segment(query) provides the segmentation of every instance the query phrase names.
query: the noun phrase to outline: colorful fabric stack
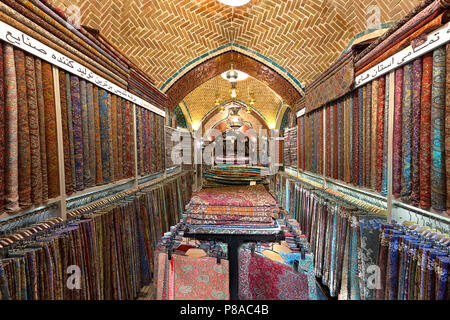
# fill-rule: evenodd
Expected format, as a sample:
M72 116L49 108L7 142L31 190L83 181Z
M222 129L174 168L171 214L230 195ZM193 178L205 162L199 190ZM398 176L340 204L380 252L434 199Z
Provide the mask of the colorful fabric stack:
M137 148L138 174L141 176L145 176L153 173L162 172L165 168L165 151L164 130L164 118L144 108L136 107L136 126Z
M260 185L255 186L235 187L213 188L204 189L194 195L186 208L188 213L187 223L191 228L196 230L203 229L211 229L217 232L229 228L249 230L250 229L273 229L278 228L276 223L272 218L277 216L279 209L276 200L268 193L264 187Z
M58 160L58 149L56 133L56 117L54 84L52 66L48 63L25 52L5 42L0 42L0 213L6 212L15 212L28 207L41 204L60 195Z
M267 184L266 176L262 173L263 167L254 166L236 165L231 166L223 165L219 165L205 170L204 177L206 181L204 187L214 187L228 185L237 185L248 186L251 182L255 182L257 184Z
M450 288L449 275L450 257L448 249L450 245L450 237L434 232L429 228L409 223L402 226L396 225L383 225L381 232L381 240L378 259L380 270L380 283L376 295L376 299L381 300L450 300ZM441 244L440 248L432 245L427 239L435 239Z
M153 259L157 244L163 233L169 230L169 226L178 222L181 209L185 203L181 197L182 179L178 178L168 182L169 185L158 186L150 190L143 190L137 194L115 202L76 221L70 221L49 231L44 235L17 249L7 249L7 257L0 260L0 295L1 299L26 300L63 300L112 299L124 300L135 299L142 287L150 284L154 270ZM78 281L75 277L77 269L81 273ZM178 192L170 189L177 188Z
M130 178L134 175L134 142L133 131L129 124L133 122L132 115L133 105L128 101L110 93L78 77L60 70L59 77L62 117L64 149L66 193L70 195L74 192L78 192L88 188Z

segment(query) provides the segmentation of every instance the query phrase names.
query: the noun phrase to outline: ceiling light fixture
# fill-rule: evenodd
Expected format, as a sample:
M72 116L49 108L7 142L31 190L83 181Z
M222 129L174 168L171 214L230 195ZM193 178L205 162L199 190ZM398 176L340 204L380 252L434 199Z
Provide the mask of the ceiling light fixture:
M232 6L235 7L244 5L250 2L250 0L217 0L220 2L226 5Z

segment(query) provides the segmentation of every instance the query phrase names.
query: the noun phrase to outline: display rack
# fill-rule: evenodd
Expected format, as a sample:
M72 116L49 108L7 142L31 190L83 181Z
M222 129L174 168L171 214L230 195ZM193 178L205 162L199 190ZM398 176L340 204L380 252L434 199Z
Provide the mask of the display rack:
M253 242L279 242L285 240L284 234L281 230L280 233L271 235L263 234L223 234L201 233L190 233L188 227L184 233L184 237L190 238L198 240L223 242L227 244L229 265L229 284L230 300L239 300L239 264L238 266L239 260L238 256L239 254L239 249L244 243Z

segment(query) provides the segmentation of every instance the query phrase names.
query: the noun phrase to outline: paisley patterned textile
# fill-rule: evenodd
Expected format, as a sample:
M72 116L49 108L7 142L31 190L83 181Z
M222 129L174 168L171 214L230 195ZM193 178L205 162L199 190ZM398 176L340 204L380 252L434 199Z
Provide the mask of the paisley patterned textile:
M31 161L30 138L30 133L28 117L28 106L27 95L24 52L14 48L14 53L16 68L18 100L18 128L21 128L18 130L19 170L19 203L22 208L26 208L32 204L31 199Z
M5 154L6 146L6 132L5 109L5 93L4 72L3 44L0 41L0 212L4 212L5 196L5 168L6 152ZM2 281L2 272L3 268L0 264L0 281ZM0 288L0 292L3 297L3 290L1 286ZM2 284L0 282L0 287Z
M94 117L95 121L94 125L95 133L95 143L96 147L95 151L96 167L95 171L96 173L96 185L103 185L102 160L101 135L100 122L99 90L98 87L94 87L93 92L93 97Z
M445 156L446 178L446 190L447 192L446 197L447 201L446 206L447 210L447 214L450 214L450 44L447 44L446 49L446 94L445 127Z
M221 260L221 264L217 264L217 259L209 257L197 258L192 258L187 256L177 255L173 255L173 270L174 300L229 300L229 269L227 260Z
M403 68L398 68L395 72L395 94L394 112L393 151L393 194L396 198L400 198L401 194L401 183L402 161L402 109L403 87Z
M59 75L59 82L61 102L61 112L63 135L64 161L65 183L66 193L69 195L73 193L72 174L70 151L70 135L68 123L68 113L67 98L66 77L66 73L60 70Z
M412 64L408 64L404 66L404 76L403 97L402 114L403 112L402 121L402 156L403 160L402 175L401 182L402 180L402 185L401 196L403 201L409 202L410 200L412 187L411 184L411 148L412 104Z
M364 88L360 87L358 90L358 146L358 185L362 187L364 182L363 178L364 162L363 164L364 150L364 120L363 116L364 104Z
M69 146L69 150L70 166L65 167L65 171L70 169L71 174L72 187L66 188L66 192L73 192L76 188L76 176L75 153L74 139L73 128L73 117L72 110L71 81L70 79L71 77L69 73L65 73L66 85L66 93L67 117L67 124L69 136L69 140L68 142ZM61 75L61 70L60 73Z
M420 156L419 152L420 146L420 111L422 79L422 59L418 58L413 63L413 85L412 108L412 134L411 157L411 186L412 184L411 201L412 205L417 206L419 205L420 197Z
M26 79L29 123L30 135L30 149L31 171L31 200L33 204L38 204L42 202L42 170L41 166L40 143L39 120L39 112L37 103L36 80L36 73L34 60L33 56L26 54L25 59Z
M100 127L101 148L102 164L102 181L106 184L111 182L110 162L109 135L109 125L108 113L107 109L108 107L107 103L108 95L106 91L100 88L99 93L99 105Z
M87 83L87 97L88 127L88 131L87 136L88 134L89 154L89 162L90 176L87 185L90 186L96 186L96 150L99 145L96 145L95 121L94 100L94 91L92 83Z
M383 152L384 130L384 121L385 97L386 79L384 76L379 78L378 97L378 105L377 128L377 148L376 171L376 189L379 193L382 191L383 163Z
M80 191L84 189L83 149L82 124L81 98L80 95L80 83L78 77L74 76L71 76L71 88L72 108L73 130L74 150L76 187L76 191Z
M5 210L14 212L19 210L19 204L18 181L19 177L18 156L18 103L17 82L14 55L14 50L12 46L6 43L3 43L5 87L5 124L6 130L5 135L6 145L9 146L6 150L5 169Z
M190 202L190 205L221 206L238 207L250 207L277 206L277 201L266 190L263 185L257 185L255 186L223 187L224 188L212 188L202 189L193 196Z
M308 285L308 276L304 271L299 269L299 274L293 272L292 267L271 260L258 254L252 257L250 252L241 252L239 262L239 295L242 300L309 300Z
M353 120L353 184L355 185L359 185L359 140L358 136L359 132L359 93L356 89L354 92L354 97Z
M365 181L364 186L370 189L370 180L371 176L370 174L371 164L370 160L371 154L371 125L372 103L372 85L370 84L365 87L366 91L365 100L365 109L364 118L365 122L364 155L364 159Z
M54 198L60 195L59 184L58 152L56 128L55 92L53 83L52 66L48 63L42 61L42 78L44 94L45 112L45 123L46 121L45 130L46 140L47 162L48 192L49 198Z
M372 104L371 127L371 158L370 162L371 166L371 178L370 185L371 189L376 190L377 174L377 133L378 127L377 129L378 110L379 102L378 104L379 92L379 80L377 79L372 82Z
M387 195L387 169L388 147L388 134L389 112L389 98L391 93L389 89L390 83L390 76L389 73L386 77L385 101L384 118L384 123L383 146L383 163L382 167L383 171L382 182L382 187L381 194L385 196Z
M431 202L432 208L438 211L446 211L446 183L444 162L445 156L445 137L444 133L445 129L445 95L446 73L446 47L440 47L433 52L433 74L432 93L431 116Z
M91 176L90 167L90 161L89 157L90 153L89 136L88 112L87 89L87 84L85 80L80 80L80 96L81 112L82 134L82 145L83 167L83 183L85 188L93 186L93 181Z
M420 180L420 207L428 210L431 206L431 183L430 179L431 161L431 110L433 63L433 53L428 53L423 56L423 68L421 98L421 110L420 133L420 160L421 164L419 176Z

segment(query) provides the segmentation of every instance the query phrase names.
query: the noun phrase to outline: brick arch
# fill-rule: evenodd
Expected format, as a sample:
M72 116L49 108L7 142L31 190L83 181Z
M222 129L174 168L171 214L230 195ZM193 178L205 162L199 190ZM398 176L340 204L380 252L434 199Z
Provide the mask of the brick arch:
M229 70L232 54L235 68L244 72L267 85L277 93L288 105L295 105L301 99L302 95L296 88L279 73L269 66L243 53L235 51L228 51L201 63L187 72L174 83L166 92L168 99L168 106L169 110L173 110L177 106L180 101L196 88L205 82L226 71Z

